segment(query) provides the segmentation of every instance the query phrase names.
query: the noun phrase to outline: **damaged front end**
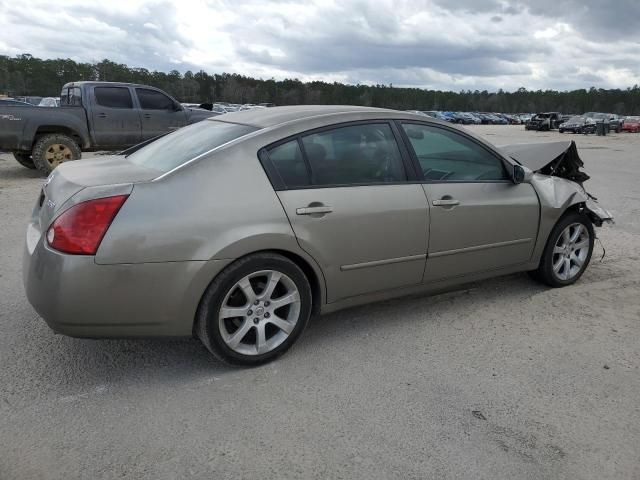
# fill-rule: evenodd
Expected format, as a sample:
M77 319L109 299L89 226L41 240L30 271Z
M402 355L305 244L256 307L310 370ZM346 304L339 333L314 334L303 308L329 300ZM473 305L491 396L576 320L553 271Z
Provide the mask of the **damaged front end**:
M532 172L530 180L539 195L542 206L556 210L560 214L570 207L576 205L579 211L584 211L590 218L594 225L599 226L606 222L613 223L613 215L598 204L596 198L588 193L583 187L583 183L591 177L579 169L585 165L580 158L574 141L562 141L546 143L506 145L500 148L506 155Z

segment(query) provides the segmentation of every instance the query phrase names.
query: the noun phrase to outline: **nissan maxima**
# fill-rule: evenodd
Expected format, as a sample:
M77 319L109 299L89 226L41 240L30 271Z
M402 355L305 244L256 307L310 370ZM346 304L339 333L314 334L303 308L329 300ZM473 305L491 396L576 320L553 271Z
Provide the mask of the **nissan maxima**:
M524 271L553 288L574 284L588 267L594 243L594 227L613 219L581 186L588 179L573 141L496 147L453 124L405 112L361 107L295 106L227 113L184 128L119 155L64 163L48 177L39 195L27 228L23 267L24 283L29 301L55 332L76 337L197 336L211 353L224 362L243 365L265 363L286 351L300 336L311 317L347 307L412 293L440 291L467 282Z

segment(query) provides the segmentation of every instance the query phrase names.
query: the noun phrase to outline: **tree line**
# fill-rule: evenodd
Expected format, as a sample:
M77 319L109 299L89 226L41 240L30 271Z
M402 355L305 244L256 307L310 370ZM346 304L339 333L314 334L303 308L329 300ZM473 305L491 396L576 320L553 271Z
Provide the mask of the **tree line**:
M258 79L231 73L210 74L202 70L196 72L188 71L183 74L175 69L167 73L132 67L107 60L91 63L81 63L68 59L39 59L27 53L13 57L0 56L0 93L12 96L57 96L66 82L85 80L129 82L154 86L164 90L182 102L198 103L224 101L234 103L273 103L277 105L314 104L348 104L399 109L502 112L507 113L554 111L566 113L583 113L589 111L607 112L627 115L640 114L640 89L638 85L624 89L603 89L594 87L569 91L541 90L532 91L523 87L511 92L500 90L494 92L471 90L457 92L414 88L401 88L390 85L351 85L318 81L304 82L297 79Z

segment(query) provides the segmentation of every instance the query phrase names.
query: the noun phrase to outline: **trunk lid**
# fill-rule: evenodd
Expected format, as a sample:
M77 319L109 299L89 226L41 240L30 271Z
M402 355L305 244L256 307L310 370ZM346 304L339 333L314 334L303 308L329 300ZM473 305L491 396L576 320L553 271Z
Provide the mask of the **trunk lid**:
M112 155L102 158L76 161L65 163L56 168L44 183L34 214L38 219L42 231L47 228L53 219L74 195L87 188L98 187L93 189L100 193L102 186L105 192L109 191L109 186L120 185L128 185L152 180L163 173L156 170L131 163L123 155Z

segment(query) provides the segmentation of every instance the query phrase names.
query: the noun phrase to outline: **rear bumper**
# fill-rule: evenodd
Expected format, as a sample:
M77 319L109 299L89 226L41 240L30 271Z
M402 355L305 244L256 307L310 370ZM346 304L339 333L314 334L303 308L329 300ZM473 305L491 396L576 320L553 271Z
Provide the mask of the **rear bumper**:
M23 280L28 300L53 331L70 336L84 337L189 336L192 332L193 324L200 298L211 281L231 260L102 265L95 264L94 257L62 254L47 247L34 224L29 224L23 259Z

